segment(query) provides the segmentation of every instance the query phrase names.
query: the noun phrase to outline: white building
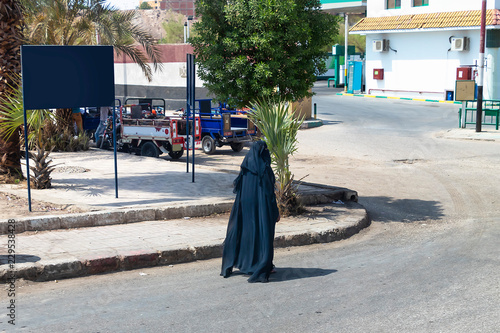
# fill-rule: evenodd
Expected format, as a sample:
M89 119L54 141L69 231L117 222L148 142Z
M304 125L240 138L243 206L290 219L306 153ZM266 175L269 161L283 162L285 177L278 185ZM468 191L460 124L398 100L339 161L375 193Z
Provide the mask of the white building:
M367 16L350 29L350 34L366 34L366 42L365 91L369 94L402 97L422 98L443 100L450 96L449 91L454 91L457 77L457 68L471 67L471 77L475 78L479 55L480 36L481 0L368 0L367 5ZM484 99L500 99L500 52L500 0L487 0L486 30L486 63L484 81ZM468 74L461 71L461 75Z

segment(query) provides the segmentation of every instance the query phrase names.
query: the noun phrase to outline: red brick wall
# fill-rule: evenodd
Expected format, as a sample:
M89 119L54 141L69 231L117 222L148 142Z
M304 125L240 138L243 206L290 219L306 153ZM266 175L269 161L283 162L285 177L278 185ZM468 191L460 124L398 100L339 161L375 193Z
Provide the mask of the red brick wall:
M189 44L159 44L158 47L161 53L160 59L162 63L176 62L186 62L186 54L193 53L193 47ZM118 57L115 52L114 63L134 63L131 59L123 54L123 53Z
M161 2L166 4L165 5L165 9L171 9L172 11L181 13L187 16L191 15L194 16L195 14L195 7L194 0L165 0Z

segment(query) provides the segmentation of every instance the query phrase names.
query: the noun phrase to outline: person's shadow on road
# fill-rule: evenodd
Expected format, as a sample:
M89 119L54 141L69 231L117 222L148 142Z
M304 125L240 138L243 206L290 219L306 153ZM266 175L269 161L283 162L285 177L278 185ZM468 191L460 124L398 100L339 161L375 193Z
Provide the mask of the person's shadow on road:
M269 282L280 282L308 278L324 276L337 272L337 270L333 269L309 268L304 268L282 267L276 267L276 273L272 274L269 279Z

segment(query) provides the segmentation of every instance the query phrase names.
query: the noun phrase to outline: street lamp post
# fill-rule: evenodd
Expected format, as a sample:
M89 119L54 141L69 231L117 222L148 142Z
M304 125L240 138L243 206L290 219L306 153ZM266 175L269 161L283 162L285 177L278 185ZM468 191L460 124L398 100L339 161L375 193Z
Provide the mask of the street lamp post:
M190 37L190 21L193 20L193 16L191 15L190 14L187 18L187 39L191 38Z
M484 67L485 59L485 37L486 29L485 31L486 19L486 0L483 0L482 3L481 19L480 42L479 65L477 97L476 127L476 132L481 132L482 118L483 111L482 107L483 97Z

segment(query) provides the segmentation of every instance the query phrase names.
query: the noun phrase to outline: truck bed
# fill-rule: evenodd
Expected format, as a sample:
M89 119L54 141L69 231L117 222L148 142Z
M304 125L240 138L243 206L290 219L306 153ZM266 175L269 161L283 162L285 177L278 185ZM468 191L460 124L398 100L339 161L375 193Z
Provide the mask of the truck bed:
M166 119L123 119L122 130L122 137L130 139L141 139L160 140L164 140L170 138L170 134L169 130L170 124L170 120Z

